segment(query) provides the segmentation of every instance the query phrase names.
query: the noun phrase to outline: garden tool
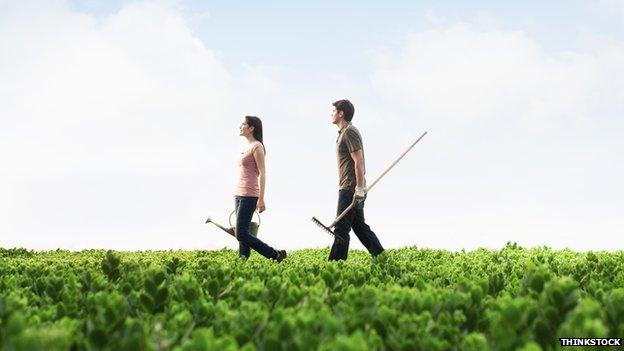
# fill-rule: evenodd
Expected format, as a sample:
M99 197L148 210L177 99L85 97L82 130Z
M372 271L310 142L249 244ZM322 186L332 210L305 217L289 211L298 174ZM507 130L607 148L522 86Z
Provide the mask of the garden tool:
M315 217L312 217L312 221L331 235L336 235L332 230L341 219L355 206L362 201L362 199L358 199L354 196L352 203L341 213L338 216L330 225L326 226L319 220ZM408 147L394 162L371 183L372 184L365 189L367 194L381 178L388 172L420 141L428 132L424 132L421 136ZM342 238L338 237L337 238L342 241Z
M232 217L235 213L235 211L232 211L229 217L229 221L230 227L228 228L213 221L211 217L208 217L205 223L211 223L232 236L236 237L236 227L232 223ZM250 234L256 238L259 228L261 222L259 213L256 211L257 216L258 218L258 222L251 221L250 226Z

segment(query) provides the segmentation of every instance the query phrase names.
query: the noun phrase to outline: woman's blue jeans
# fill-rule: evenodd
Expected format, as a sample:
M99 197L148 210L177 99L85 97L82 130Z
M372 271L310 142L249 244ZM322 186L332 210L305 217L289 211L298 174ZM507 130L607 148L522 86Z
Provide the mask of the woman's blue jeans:
M250 248L253 249L265 257L271 259L277 258L277 251L256 237L252 236L250 232L250 225L252 217L257 205L258 197L246 196L235 196L236 226L236 235L239 242L239 255L246 258L250 257Z

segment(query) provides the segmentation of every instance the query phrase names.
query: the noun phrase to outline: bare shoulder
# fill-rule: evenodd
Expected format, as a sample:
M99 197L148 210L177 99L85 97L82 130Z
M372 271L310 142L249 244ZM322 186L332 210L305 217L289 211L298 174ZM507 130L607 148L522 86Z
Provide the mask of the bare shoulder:
M253 154L264 155L264 147L262 143L258 141L255 141L251 147L251 151Z

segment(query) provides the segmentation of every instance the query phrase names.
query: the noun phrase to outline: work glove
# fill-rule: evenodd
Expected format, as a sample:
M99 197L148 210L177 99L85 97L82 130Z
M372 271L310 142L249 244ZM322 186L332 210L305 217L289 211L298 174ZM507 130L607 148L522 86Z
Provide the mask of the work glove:
M366 187L362 186L363 187L357 186L356 185L354 196L355 201L360 202L365 200L367 191Z

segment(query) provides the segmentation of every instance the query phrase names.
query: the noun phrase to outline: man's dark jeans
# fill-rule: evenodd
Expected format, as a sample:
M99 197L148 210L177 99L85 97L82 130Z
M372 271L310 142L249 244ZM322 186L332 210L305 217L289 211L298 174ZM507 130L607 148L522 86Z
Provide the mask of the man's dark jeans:
M236 233L239 244L239 255L246 258L250 257L250 247L265 257L271 259L277 258L277 251L256 237L252 236L250 232L250 225L254 211L255 211L258 197L244 196L235 196L236 222Z
M384 250L376 235L365 222L364 213L364 201L357 205L344 216L337 224L334 231L336 237L330 251L329 260L347 260L349 244L349 233L352 228L355 234L371 255L376 256L383 252ZM339 190L337 214L338 215L351 204L354 195L354 191L344 190ZM338 238L342 238L341 242Z

